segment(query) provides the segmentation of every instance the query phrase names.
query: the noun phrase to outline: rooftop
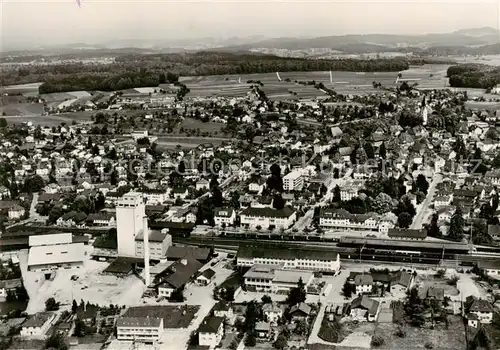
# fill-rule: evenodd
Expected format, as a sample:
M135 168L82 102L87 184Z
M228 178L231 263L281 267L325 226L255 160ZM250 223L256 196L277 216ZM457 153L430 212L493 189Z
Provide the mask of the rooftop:
M73 243L69 244L62 244L46 246L34 246L29 249L28 266L44 265L49 264L56 264L74 262L83 262L86 251L85 253L84 243Z
M150 317L119 317L116 321L116 327L159 327L162 323L162 318Z

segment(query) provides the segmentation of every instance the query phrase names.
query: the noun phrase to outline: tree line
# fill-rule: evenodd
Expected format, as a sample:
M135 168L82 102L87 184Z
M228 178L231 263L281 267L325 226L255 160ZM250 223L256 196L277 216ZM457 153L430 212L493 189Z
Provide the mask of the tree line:
M77 90L99 90L108 91L132 87L145 86L156 86L160 83L177 81L176 76L191 76L264 73L280 71L286 72L299 71L348 71L381 72L405 70L409 68L409 61L404 58L384 59L339 59L333 60L323 59L287 58L261 54L243 53L200 52L196 53L182 54L125 55L117 57L115 63L86 65L79 63L64 64L41 66L29 65L12 69L5 69L0 78L0 85L31 83L41 81L47 82L41 87L41 93ZM162 75L167 71L164 82Z
M455 65L448 68L447 75L449 78L449 83L451 87L480 88L490 90L498 84L500 83L500 67L491 67L486 65L474 64L462 64L460 65Z

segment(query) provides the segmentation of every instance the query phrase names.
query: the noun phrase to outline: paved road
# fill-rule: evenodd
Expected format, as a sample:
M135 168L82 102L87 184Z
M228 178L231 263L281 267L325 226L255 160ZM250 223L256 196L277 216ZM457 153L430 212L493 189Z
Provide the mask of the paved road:
M410 228L413 229L421 229L423 224L427 222L427 218L431 211L429 208L436 192L436 185L442 181L442 174L435 174L433 177L432 182L430 183L426 198L421 204L419 209L416 215Z
M314 208L323 206L332 199L333 195L333 190L337 185L342 186L347 182L347 179L351 176L353 169L348 169L346 173L342 178L338 179L333 179L327 188L327 192L323 198L317 203L308 210L303 217L299 218L293 226L293 228L299 231L303 230L310 225L313 218Z

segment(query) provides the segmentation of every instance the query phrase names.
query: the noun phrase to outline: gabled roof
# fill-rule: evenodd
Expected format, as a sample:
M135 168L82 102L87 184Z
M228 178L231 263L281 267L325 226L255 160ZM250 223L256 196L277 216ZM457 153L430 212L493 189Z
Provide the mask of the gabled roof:
M221 317L215 317L211 316L204 319L198 330L200 334L201 333L216 333L223 322L224 319Z
M302 302L291 307L289 314L292 315L292 314L297 312L302 313L306 315L309 315L311 311L311 307L305 303Z
M481 299L475 299L472 304L469 311L472 312L493 312L493 307L487 300Z
M202 276L210 280L216 273L215 271L209 268L209 269L202 271L198 277Z
M366 296L367 295L361 295L363 296L359 296L351 302L351 309L355 309L360 308L367 310L370 315L375 315L377 312L379 306L379 302Z
M192 259L183 259L178 261L171 265L168 269L171 273L164 281L170 286L176 289L181 287L185 285L196 273L203 265L196 260L191 258Z
M372 285L373 283L373 278L371 275L367 274L363 274L355 276L354 281L356 285Z

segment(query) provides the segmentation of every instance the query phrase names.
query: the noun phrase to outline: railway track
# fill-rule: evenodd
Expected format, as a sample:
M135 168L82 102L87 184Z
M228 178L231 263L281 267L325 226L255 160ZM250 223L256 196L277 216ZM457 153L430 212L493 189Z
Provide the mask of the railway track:
M342 260L351 261L352 263L361 262L365 263L369 262L376 263L394 263L414 265L424 265L457 266L472 266L482 260L496 260L500 259L500 253L492 252L472 252L468 254L457 254L442 252L434 252L408 251L365 249L361 247L343 247L333 242L290 241L285 241L261 238L257 239L242 239L222 237L192 237L188 238L174 237L173 242L179 244L205 246L209 246L220 249L229 249L236 251L241 246L251 246L267 248L296 249L298 248L321 251L338 252Z

